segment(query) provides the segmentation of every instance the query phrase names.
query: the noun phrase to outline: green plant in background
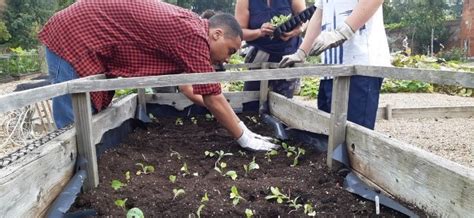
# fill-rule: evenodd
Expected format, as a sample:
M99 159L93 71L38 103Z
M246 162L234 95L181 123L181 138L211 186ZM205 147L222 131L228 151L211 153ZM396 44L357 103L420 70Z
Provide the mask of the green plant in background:
M169 176L169 180L171 183L175 183L175 182L177 178L175 175L171 175Z
M141 163L137 163L135 164L141 168L141 169L136 172L136 175L147 174L154 172L155 169L154 168L152 165L145 165Z
M15 48L10 49L12 53L8 58L4 58L0 59L0 75L17 75L34 72L40 72L40 61L38 56L38 52L36 49L26 50L20 47Z
M265 197L266 200L269 200L276 199L277 203L281 204L282 203L288 200L289 198L288 196L280 192L279 188L277 187L270 187L271 194Z
M297 152L293 160L293 164L289 166L294 167L297 165L298 165L299 161L299 158L303 155L305 154L305 150L303 148L299 148L298 146L297 151Z
M237 188L236 186L232 186L231 188L230 199L232 199L232 202L235 207L240 201L241 200L245 200L239 193Z
M126 204L127 198L123 199L118 199L114 201L114 204L119 207L123 209L125 212L126 210Z
M185 193L184 189L173 189L173 193L174 195L173 200L175 199L180 195L185 194Z
M274 26L278 26L284 23L290 19L291 18L291 14L287 15L281 15L272 17L272 20L271 18L270 23Z
M302 83L300 91L298 94L298 95L306 97L310 99L313 99L317 97L319 88L319 84L320 80L319 78L307 77L303 77L301 81Z
M111 185L112 188L117 191L118 190L123 187L127 185L123 183L119 180L112 180Z
M271 162L271 158L274 156L278 155L278 151L272 149L272 150L266 152L265 155L265 160L266 158L268 162Z
M230 177L232 180L236 180L236 179L238 176L236 172L237 171L231 170L229 172L228 170L225 174L225 175Z
M140 209L135 207L128 210L126 217L129 218L143 218L145 217L143 211Z
M139 92L136 90L138 89L126 88L124 89L115 90L114 98L115 97L119 97L135 93Z
M293 210L289 212L295 211L302 207L303 207L303 205L298 203L297 202L299 197L296 197L296 198L292 200L290 199L288 199L288 206L291 208L293 208Z
M243 165L245 173L245 176L247 176L252 170L259 169L259 165L255 162L255 157L254 155L253 159L248 165L246 164Z
M245 212L246 218L250 218L254 216L254 211L252 210L247 208L246 210L245 208Z

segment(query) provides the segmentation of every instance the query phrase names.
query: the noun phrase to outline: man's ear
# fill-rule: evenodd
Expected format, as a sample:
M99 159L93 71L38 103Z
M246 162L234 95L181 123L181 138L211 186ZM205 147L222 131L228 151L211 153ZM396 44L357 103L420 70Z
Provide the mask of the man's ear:
M216 40L220 39L219 38L224 36L224 31L220 28L216 28L212 30L211 35L212 39Z

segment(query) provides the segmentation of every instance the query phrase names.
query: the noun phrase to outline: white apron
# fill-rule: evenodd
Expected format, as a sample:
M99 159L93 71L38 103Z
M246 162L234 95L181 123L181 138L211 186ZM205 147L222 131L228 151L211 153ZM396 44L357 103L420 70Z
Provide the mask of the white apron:
M373 16L369 19L365 25L355 32L355 35L350 39L338 47L329 49L321 54L322 62L326 64L352 64L365 65L390 66L390 57L388 44L383 22L382 5ZM347 19L358 2L358 0L316 0L315 6L319 8L323 9L322 22L321 26L323 31L328 31L336 29L339 25Z

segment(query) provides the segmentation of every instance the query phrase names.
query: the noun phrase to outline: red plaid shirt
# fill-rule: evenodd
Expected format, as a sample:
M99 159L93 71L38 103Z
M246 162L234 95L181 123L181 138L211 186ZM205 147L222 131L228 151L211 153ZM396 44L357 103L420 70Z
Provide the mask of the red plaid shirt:
M200 18L192 12L172 5L154 0L81 0L54 15L43 28L39 35L40 41L52 51L70 63L80 77L104 73L110 78L119 77L135 77L168 74L210 72L214 71L210 59L210 47L208 39L208 21ZM102 110L110 104L114 92L97 92L90 95L97 110ZM202 85L193 85L194 93L204 95L221 93L221 87L218 83Z

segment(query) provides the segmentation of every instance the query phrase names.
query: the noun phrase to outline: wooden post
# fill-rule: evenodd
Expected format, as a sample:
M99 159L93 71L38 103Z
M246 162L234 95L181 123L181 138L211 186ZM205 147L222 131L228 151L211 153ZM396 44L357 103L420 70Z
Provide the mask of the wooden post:
M138 103L141 108L143 108L143 113L144 111L147 116L146 108L145 88L144 90L144 88L139 88L138 91Z
M386 107L386 118L387 120L391 120L392 118L392 108L391 104L387 104Z
M268 94L269 90L268 86L269 82L268 80L263 80L261 81L260 82L260 86L259 105L259 113L260 113L264 112L265 108L265 104L268 100ZM269 63L265 62L261 64L261 69L268 69L269 67Z
M91 106L90 95L87 91L86 93L78 93L72 94L72 100L74 111L76 132L76 136L78 148L78 155L84 157L87 161L87 177L84 183L84 191L88 191L96 187L99 183L97 159L95 144L93 143L92 128L92 113Z
M330 169L332 169L333 163L332 157L333 151L336 147L336 146L345 142L346 128L348 105L349 93L350 81L350 77L346 76L336 77L333 80L333 85L331 105L331 113L329 129L328 153L327 156L327 164Z

